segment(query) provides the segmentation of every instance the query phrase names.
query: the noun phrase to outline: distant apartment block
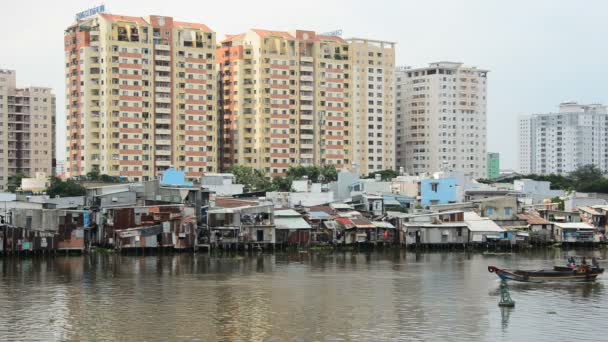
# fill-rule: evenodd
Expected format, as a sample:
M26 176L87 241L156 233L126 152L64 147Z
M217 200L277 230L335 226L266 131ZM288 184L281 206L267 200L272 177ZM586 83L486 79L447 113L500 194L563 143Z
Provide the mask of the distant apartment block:
M395 43L375 40L353 38L347 39L350 49L350 57L352 68L351 96L352 110L352 161L354 165L353 169L363 176L373 172L388 169L395 170L395 152L394 148L395 134Z
M500 175L500 154L495 152L488 152L487 155L487 174L486 178L490 180L498 178Z
M288 32L253 29L241 34L226 36L217 52L220 92L220 136L222 148L220 152L221 169L226 171L234 165L245 165L261 170L269 176L283 175L290 165L335 165L338 169L350 166L352 158L350 149L353 137L351 132L352 110L350 94L352 73L348 42L339 37L319 35L312 31L300 31Z
M525 174L566 174L575 170L580 166L591 164L595 165L604 172L608 172L608 107L600 104L592 104L586 105L573 102L560 103L559 113L535 114L519 117L519 172Z
M105 14L98 14L93 17L75 22L65 30L66 109L67 123L66 173L68 177L82 176L93 170L113 176L121 176L133 181L152 179L171 166L184 172L189 180L199 179L203 173L217 171L217 124L215 58L216 44L215 33L203 24L180 22L164 16L135 17Z
M486 147L487 135L486 131L487 75L489 71L451 62L432 63L427 67L414 69L398 68L396 75L396 165L403 168L408 174L417 175L423 173L431 173L441 170L461 171L467 175L477 178L486 178Z
M47 175L54 175L55 159L55 96L50 88L40 87L16 88L16 72L12 70L6 70L0 69L0 191L6 190L8 178L20 172L32 178L37 172L43 172Z

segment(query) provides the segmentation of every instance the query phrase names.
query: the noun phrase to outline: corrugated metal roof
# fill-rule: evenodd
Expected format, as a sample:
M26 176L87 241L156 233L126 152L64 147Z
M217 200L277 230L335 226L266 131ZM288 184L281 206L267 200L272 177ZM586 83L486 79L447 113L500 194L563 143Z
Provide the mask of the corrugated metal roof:
M390 205L396 205L400 206L401 204L401 203L394 199L386 199L385 197L384 202L384 204L385 206Z
M331 214L330 216L328 213L320 211L312 211L308 213L310 219L318 220L329 219L331 218Z
M341 217L357 217L361 216L361 213L357 211L347 211L349 212L338 213L338 216Z
M333 209L352 209L352 206L349 205L344 203L331 203L330 206Z
M503 232L506 230L499 226L493 221L489 219L480 217L479 215L473 212L464 212L464 220L469 228L470 231L475 232Z
M393 229L395 228L391 223L384 221L375 221L371 223L376 227L381 228Z
M286 209L282 210L275 210L274 212L274 216L277 217L301 217L301 214L291 209Z
M534 225L539 224L550 224L550 222L537 215L529 213L524 213L520 214L516 214L519 219L525 220L530 224Z
M595 228L591 225L583 222L555 222L554 225L560 228L565 229L593 229Z
M275 225L277 229L311 229L311 227L305 220L300 217L275 217Z
M348 229L355 228L355 226L351 220L347 218L336 218L336 220L335 221L343 226L344 226L345 229Z
M375 226L367 219L358 217L356 218L352 218L350 219L353 224L354 224L356 228L375 228Z

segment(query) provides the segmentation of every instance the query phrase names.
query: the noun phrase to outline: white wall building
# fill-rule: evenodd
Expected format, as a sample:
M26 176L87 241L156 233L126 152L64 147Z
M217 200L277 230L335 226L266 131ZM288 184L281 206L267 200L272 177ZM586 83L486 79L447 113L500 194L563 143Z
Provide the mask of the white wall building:
M403 167L408 174L417 175L423 173L431 173L442 170L450 170L461 171L476 178L486 177L486 103L487 75L488 71L451 62L432 63L427 67L415 69L399 68L396 73L396 167Z
M573 102L561 103L559 113L535 114L519 117L519 167L521 173L549 174L553 173L566 174L575 170L580 166L591 164L595 165L605 172L608 172L608 110L607 106L596 104L584 105Z

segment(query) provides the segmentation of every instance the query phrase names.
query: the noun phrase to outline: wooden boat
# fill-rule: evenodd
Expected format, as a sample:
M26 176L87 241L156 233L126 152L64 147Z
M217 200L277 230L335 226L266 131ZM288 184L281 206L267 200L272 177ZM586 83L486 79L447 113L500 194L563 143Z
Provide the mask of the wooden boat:
M495 273L501 279L506 281L511 280L515 281L537 283L563 281L581 281L586 282L595 281L598 276L603 273L604 269L602 268L581 267L575 270L565 267L556 267L551 270L509 270L503 269L493 266L488 266L488 271L491 273Z

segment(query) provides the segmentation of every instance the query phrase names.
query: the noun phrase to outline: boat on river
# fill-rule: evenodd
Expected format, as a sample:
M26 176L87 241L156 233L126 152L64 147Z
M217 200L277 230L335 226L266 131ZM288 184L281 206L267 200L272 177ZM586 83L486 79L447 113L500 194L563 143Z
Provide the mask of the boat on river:
M512 270L502 269L495 266L488 266L488 271L491 273L495 273L502 280L508 281L510 280L515 281L535 283L572 281L583 282L588 282L595 281L598 276L604 272L604 268L594 267L582 267L574 268L556 266L554 269L546 270Z

